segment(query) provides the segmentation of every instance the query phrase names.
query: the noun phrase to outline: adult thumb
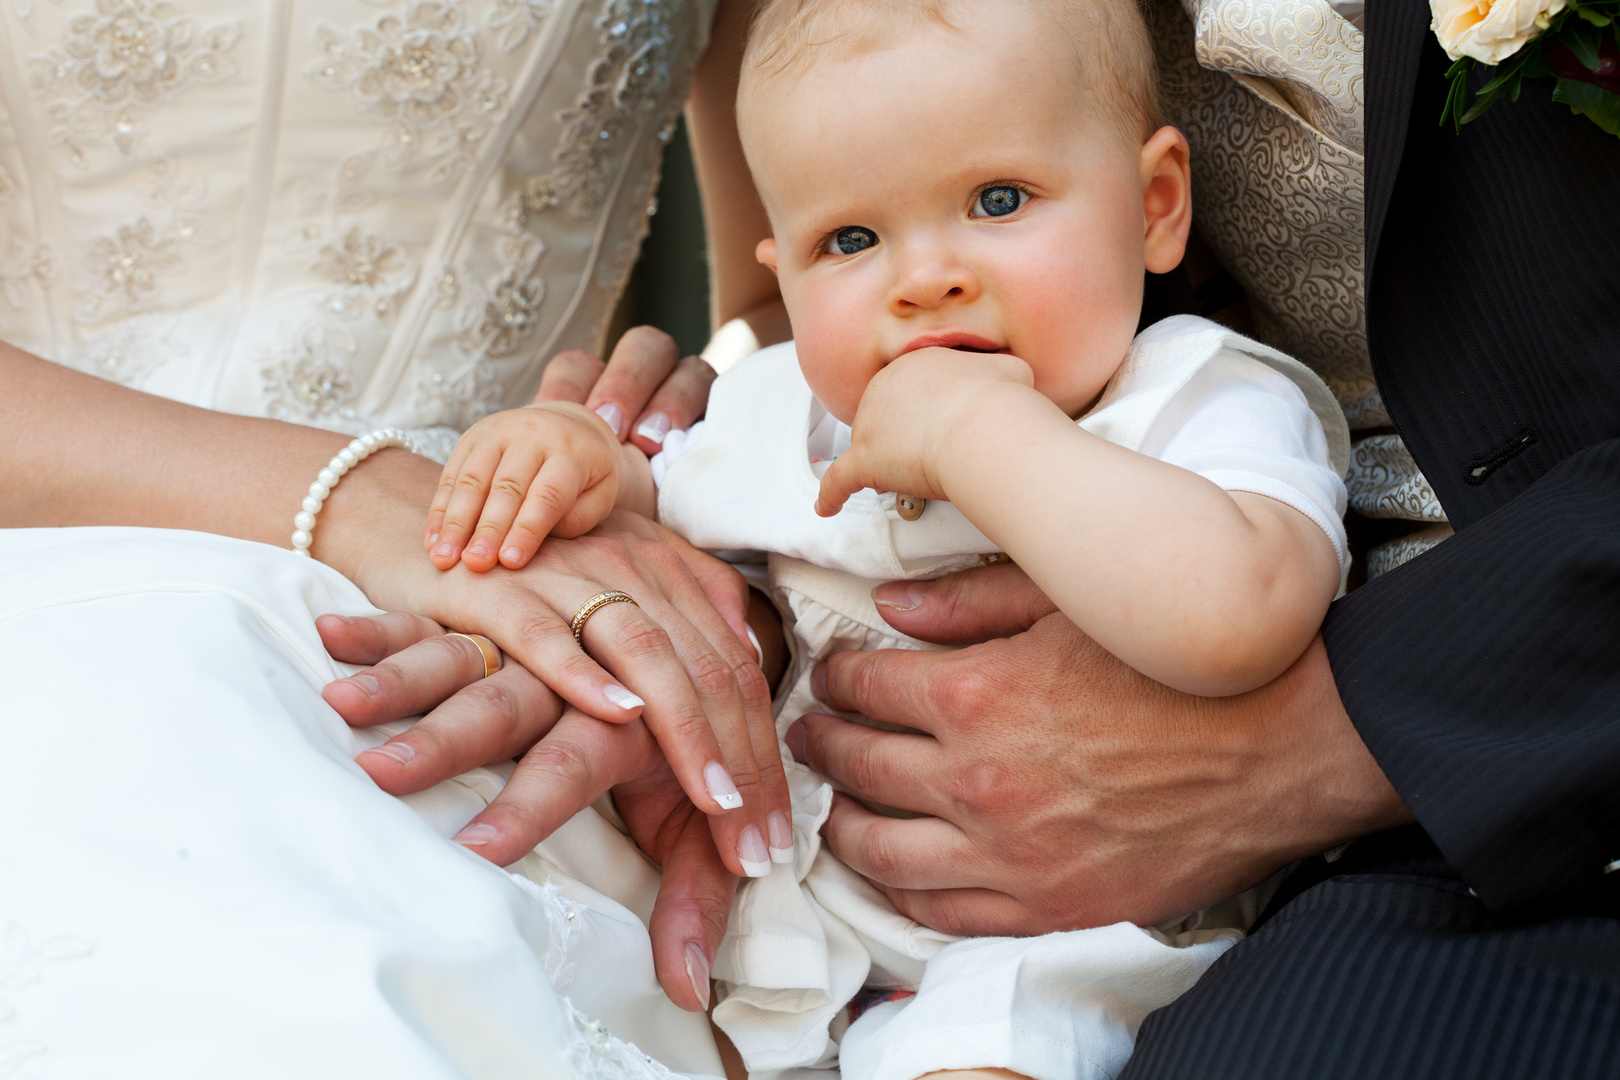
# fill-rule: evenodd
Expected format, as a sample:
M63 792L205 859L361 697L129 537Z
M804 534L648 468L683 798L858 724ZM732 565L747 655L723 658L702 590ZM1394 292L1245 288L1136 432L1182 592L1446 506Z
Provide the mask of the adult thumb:
M891 582L878 586L872 594L879 612L890 625L905 634L933 643L959 645L1022 633L1057 608L1017 565L1006 563L963 571L931 581Z

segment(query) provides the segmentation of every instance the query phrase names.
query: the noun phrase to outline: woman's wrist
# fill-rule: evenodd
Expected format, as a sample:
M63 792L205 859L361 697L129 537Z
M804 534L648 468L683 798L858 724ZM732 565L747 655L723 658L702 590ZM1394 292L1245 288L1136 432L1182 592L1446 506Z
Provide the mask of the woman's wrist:
M416 562L432 570L421 547L420 534L440 473L440 467L428 459L401 449L384 449L350 471L326 500L310 553L351 580L379 607L409 609L406 576L399 573Z

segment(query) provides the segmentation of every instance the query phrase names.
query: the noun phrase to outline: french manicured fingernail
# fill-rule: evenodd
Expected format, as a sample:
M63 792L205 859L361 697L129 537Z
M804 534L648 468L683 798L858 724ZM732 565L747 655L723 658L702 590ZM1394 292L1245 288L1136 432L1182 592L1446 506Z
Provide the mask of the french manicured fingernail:
M620 434L623 417L621 407L617 403L608 402L598 407L595 411L607 424L613 431L616 436Z
M685 960L686 972L692 987L702 1007L706 1011L709 1005L710 989L710 963L700 947L695 942L687 942L685 949Z
M388 757L402 764L409 764L416 756L414 748L410 744L403 742L390 742L369 749L363 752L378 754Z
M704 768L704 779L707 790L716 803L723 809L730 810L743 806L743 800L731 776L724 766L718 762L711 762Z
M494 827L486 824L468 825L453 837L454 842L470 847L482 846L499 839L499 833Z
M889 582L876 587L872 594L874 602L878 605L889 607L902 611L911 611L920 606L926 598L927 590L925 584L918 582Z
M787 731L784 736L784 740L795 760L801 764L807 764L806 747L806 739L807 733L803 722L795 722Z
M745 626L746 633L749 641L754 649L758 661L763 661L763 653L760 641L757 635L751 626Z
M811 690L814 697L819 701L825 704L827 703L826 690L827 675L825 662L817 665L812 672Z
M613 704L622 709L630 710L642 707L646 704L643 699L621 686L614 684L608 684L603 687L603 696Z
M668 415L661 413L654 413L643 420L636 430L636 434L654 443L661 444L671 429L672 421Z
M375 697L380 691L380 683L375 677L369 674L361 673L349 677L345 680L358 688L369 697Z
M764 840L757 826L751 825L744 829L737 842L737 855L746 875L751 878L767 876L771 871L772 866Z
M794 863L794 840L791 825L784 813L778 811L770 814L767 820L767 826L769 833L771 862L789 864Z
M510 563L516 563L521 559L522 555L521 551L515 547L509 547L502 552L502 559Z

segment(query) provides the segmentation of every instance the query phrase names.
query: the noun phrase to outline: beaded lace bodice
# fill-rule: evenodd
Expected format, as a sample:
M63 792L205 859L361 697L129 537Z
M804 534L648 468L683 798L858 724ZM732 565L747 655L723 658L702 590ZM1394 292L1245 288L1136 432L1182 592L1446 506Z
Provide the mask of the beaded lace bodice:
M193 404L356 432L386 425L415 429L442 447L473 418L531 395L544 359L566 347L595 347L646 229L661 151L706 38L713 0L8 0L0 19L0 339L88 372Z

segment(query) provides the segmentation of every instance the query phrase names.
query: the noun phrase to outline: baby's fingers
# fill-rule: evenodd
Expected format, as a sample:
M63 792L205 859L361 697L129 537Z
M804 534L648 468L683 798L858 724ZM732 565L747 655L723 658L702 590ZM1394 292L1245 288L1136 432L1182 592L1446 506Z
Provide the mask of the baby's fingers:
M476 572L488 571L503 560L495 553L505 548L507 538L547 458L537 449L508 446L495 470L475 529L462 556L462 563Z
M818 516L829 517L836 515L850 497L867 485L860 476L859 463L851 450L836 458L822 478L815 509Z
M545 537L555 530L559 521L573 509L579 498L581 482L578 468L564 458L552 457L546 461L532 481L501 546L499 558L502 565L515 570L525 566L534 555Z
M430 558L439 569L450 569L459 560L479 519L497 468L503 457L502 449L497 444L481 444L472 448L456 469L455 475L450 477L451 467L446 468L446 481L441 483L441 491L448 489L448 497L439 531L438 541L431 549Z

